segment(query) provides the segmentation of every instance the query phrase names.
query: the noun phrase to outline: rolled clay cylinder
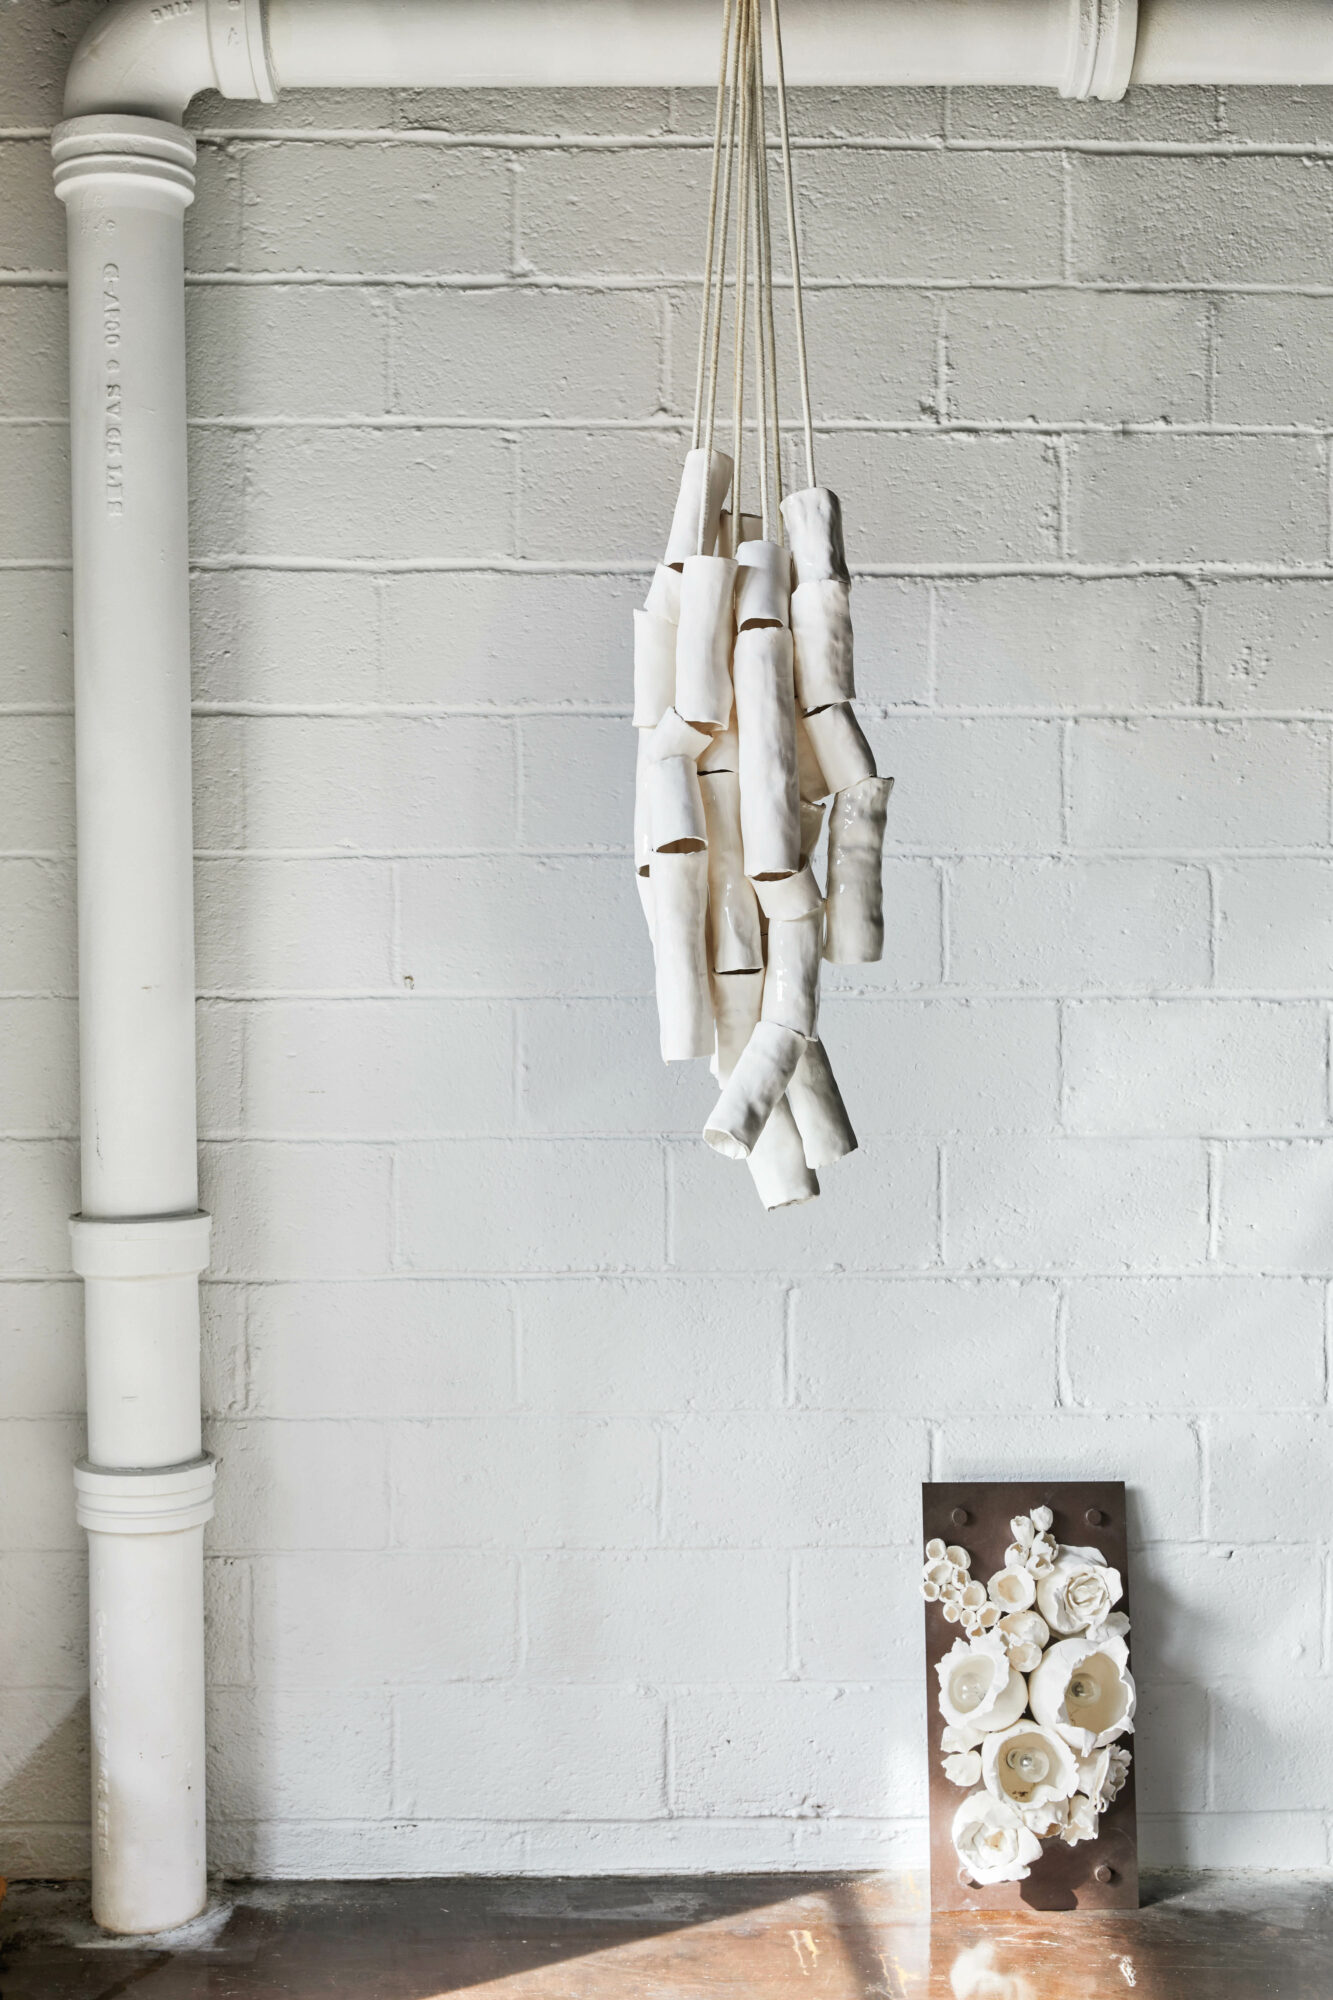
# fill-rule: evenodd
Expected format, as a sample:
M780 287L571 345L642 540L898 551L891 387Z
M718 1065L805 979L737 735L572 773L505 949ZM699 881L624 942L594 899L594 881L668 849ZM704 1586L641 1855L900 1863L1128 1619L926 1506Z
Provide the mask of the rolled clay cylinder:
M645 601L644 609L653 616L665 619L674 624L679 622L681 575L679 571L664 564L658 564Z
M767 940L767 960L760 1021L782 1027L807 1038L815 1034L818 1011L820 967L824 927L822 906L795 921L770 921Z
M791 596L790 615L795 651L795 677L798 705L806 712L854 699L853 643L849 585L833 578L802 583Z
M732 708L731 657L734 629L734 601L737 567L735 558L690 555L683 565L680 618L677 634L675 674L675 704L680 713L691 722L712 729L726 727Z
M805 1161L811 1169L829 1165L857 1149L858 1144L827 1055L820 1040L811 1039L788 1086L787 1098L800 1134Z
M804 1050L804 1037L777 1024L759 1020L724 1087L704 1130L705 1141L727 1157L746 1158L760 1135L776 1103L780 1101Z
M712 738L707 749L699 756L698 767L701 774L710 774L720 771L739 771L739 741L733 715L732 725Z
M653 855L699 852L707 845L706 824L698 774L693 758L674 757L649 762L646 771Z
M651 942L653 940L655 928L652 877L645 871L636 871L635 881L644 918Z
M798 872L790 876L774 879L762 879L754 885L755 894L765 917L769 922L793 922L809 916L822 908L823 897L816 879L807 861Z
M703 851L655 855L652 868L656 992L662 1057L665 1063L710 1056L715 1042L706 955L707 857Z
M752 540L741 544L736 553L738 572L736 614L738 628L768 624L783 626L788 624L791 593L791 557L786 547L772 541Z
M802 798L800 809L801 843L803 859L808 861L817 847L822 829L825 809L822 802L809 802Z
M654 761L683 756L696 760L711 740L708 734L687 722L675 708L669 708L656 727L640 737L646 759Z
M733 663L738 731L742 829L745 872L750 877L793 874L800 867L800 829L791 633L783 628L757 627L737 635Z
M828 962L838 964L876 963L883 955L882 852L887 804L894 780L873 777L837 794L830 814L826 906L827 922L824 956Z
M798 586L810 581L830 579L846 582L850 581L844 546L841 505L837 495L825 488L814 487L789 494L781 501L781 512L790 543Z
M720 1086L727 1084L759 1020L762 997L763 971L714 976L712 987L716 1039L711 1068Z
M717 553L735 556L741 543L760 538L763 531L761 517L743 513L739 517L727 510L720 518Z
M747 1164L763 1205L768 1211L816 1198L820 1191L819 1182L806 1159L802 1140L788 1099L784 1096L775 1106L748 1157Z
M877 774L874 756L849 704L839 703L806 715L806 727L828 787L835 795Z
M818 802L829 795L831 788L826 781L803 717L798 712L795 722L795 729L798 763L798 780L799 796L802 804Z
M634 695L633 726L637 729L654 729L674 700L677 627L674 623L637 608L634 612L635 637L634 652Z
M646 732L637 737L638 749L635 780L634 823L634 859L636 876L647 876L650 870L652 855L652 837L651 808L648 776L652 761L650 754L650 738Z
M702 548L700 544L699 529L705 455L703 449L694 449L687 453L664 561L667 566L679 568L687 558L700 553L711 555L716 547L722 503L730 483L733 462L726 454L714 450L711 458Z
M709 916L711 965L716 974L750 973L763 968L762 944L755 890L744 874L741 845L739 781L736 772L721 770L696 779L702 794L706 825L709 868Z

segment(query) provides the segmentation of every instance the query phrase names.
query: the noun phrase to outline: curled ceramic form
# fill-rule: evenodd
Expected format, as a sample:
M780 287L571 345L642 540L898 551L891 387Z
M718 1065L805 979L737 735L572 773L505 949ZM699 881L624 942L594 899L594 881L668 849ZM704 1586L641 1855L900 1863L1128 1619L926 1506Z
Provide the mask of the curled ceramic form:
M951 1836L960 1865L974 1884L984 1886L1027 1879L1031 1864L1041 1856L1041 1842L1014 1807L983 1788L962 1800L952 1823Z
M877 775L874 755L850 705L844 702L828 706L806 713L805 724L829 790L836 794Z
M1078 1787L1078 1764L1068 1744L1058 1735L1029 1720L1020 1720L1007 1729L987 1736L981 1750L983 1783L993 1795L1004 1798L1021 1812L1039 1808L1053 1801L1067 1799Z
M662 1059L671 1062L710 1056L714 1045L714 1029L706 950L708 862L704 851L654 854L651 873L657 1002Z
M653 761L649 753L647 733L638 735L635 783L634 818L634 861L636 877L646 877L650 871L652 852L652 831L649 774Z
M822 909L823 895L807 860L795 874L782 877L760 878L754 885L760 907L769 922L788 922L809 916Z
M1136 1692L1124 1639L1115 1633L1093 1633L1060 1640L1045 1652L1029 1683L1032 1712L1039 1723L1063 1737L1082 1758L1132 1730Z
M645 760L661 760L680 757L696 760L707 747L710 741L708 734L687 722L675 708L666 711L655 728L639 737Z
M791 635L788 630L762 626L739 633L736 639L733 666L738 731L742 830L745 871L750 877L794 874L800 867L800 828Z
M826 896L827 922L825 957L834 964L874 963L882 958L884 933L882 876L882 852L887 806L893 780L874 777L836 795L830 812Z
M850 581L845 552L841 506L837 495L827 488L813 487L788 494L781 502L781 512L791 547L797 585L823 580Z
M700 542L700 512L703 496L705 453L700 447L687 452L664 560L665 565L679 568L688 558L700 553L711 556L717 544L722 504L731 480L732 462L726 454L714 450L711 456L707 499L704 505L704 535Z
M1017 1613L1028 1609L1036 1602L1037 1582L1027 1570L1007 1567L991 1577L989 1584L989 1596L1006 1613Z
M716 1042L711 1068L720 1087L728 1082L759 1020L762 995L763 973L756 971L715 976L712 986Z
M788 1086L788 1099L799 1131L807 1163L815 1170L834 1163L857 1149L858 1144L825 1049L819 1040L811 1039Z
M958 1787L969 1788L981 1779L982 1759L975 1750L957 1751L946 1754L942 1761L942 1768L947 1779Z
M702 795L708 850L710 955L713 971L724 974L762 970L763 962L758 903L753 886L744 873L741 848L739 779L734 771L718 770L702 775L697 781Z
M650 615L674 624L679 622L681 571L663 564L657 564L645 601L644 608Z
M731 717L732 701L730 662L734 628L734 598L737 568L733 558L708 555L690 555L684 562L675 658L675 708L692 723L711 730L724 728Z
M966 1640L958 1639L948 1654L936 1664L940 1684L939 1707L946 1723L985 1735L1008 1728L1021 1717L1029 1694L1024 1678L1011 1666L1005 1646L996 1632L986 1632Z
M805 1038L783 1026L760 1019L735 1065L704 1130L704 1139L718 1151L731 1158L747 1158L776 1104L783 1097L803 1051Z
M789 611L795 646L795 679L798 704L805 713L855 699L852 629L849 586L839 579L827 578L801 583L792 595Z
M1011 1664L1024 1674L1030 1673L1039 1665L1043 1650L1049 1641L1050 1633L1045 1621L1034 1610L1010 1612L998 1618L997 1629L1005 1645Z
M645 871L636 871L635 882L645 922L651 942L654 938L655 926L653 889L650 875Z
M1105 1564L1097 1550L1062 1546L1051 1574L1036 1582L1036 1601L1043 1617L1055 1633L1067 1636L1103 1625L1123 1593L1119 1572Z
M782 544L760 539L742 543L736 551L738 570L736 614L738 628L767 624L788 625L791 590L791 556Z
M767 953L761 1020L789 1030L805 1039L813 1036L816 1030L823 935L823 905L795 920L769 923Z
M724 771L735 773L739 771L739 740L733 715L732 725L712 738L698 760L698 767L701 775Z
M649 761L646 769L654 856L702 852L707 844L705 813L698 773L693 758L681 756Z
M677 626L642 609L634 611L634 691L633 726L640 730L655 728L674 701L675 687Z
M808 861L816 850L822 829L825 809L822 802L810 802L802 798L800 805L801 848L803 860ZM799 773L799 760L798 756L798 777Z
M798 784L799 798L803 805L816 803L828 797L832 789L826 781L803 717L798 712L795 719L795 731L798 766Z
M748 1155L747 1164L761 1201L767 1210L795 1205L817 1197L820 1191L818 1179L808 1163L788 1099L784 1096L776 1103Z
M1098 1812L1105 1812L1124 1788L1132 1760L1130 1750L1117 1743L1103 1747L1079 1762L1078 1789L1087 1795Z

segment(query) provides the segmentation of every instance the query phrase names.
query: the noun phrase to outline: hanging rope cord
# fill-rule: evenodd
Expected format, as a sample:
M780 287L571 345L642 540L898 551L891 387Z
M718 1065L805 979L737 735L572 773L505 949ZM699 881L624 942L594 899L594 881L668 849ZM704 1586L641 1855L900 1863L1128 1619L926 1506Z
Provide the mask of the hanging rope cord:
M794 309L794 319L806 457L808 486L816 486L814 437L805 328L804 305L797 231L795 196L779 0L771 0L771 16L774 44L775 74Z
M781 435L773 296L772 238L769 204L769 172L761 16L755 1L751 85L755 107L753 137L754 175L754 226L756 245L756 278L755 301L756 349L760 394L756 402L761 448L761 508L764 540L782 540L780 507L770 508L770 497L780 502L782 495Z
M738 83L743 35L742 15L749 0L738 0L733 24L733 0L727 0L715 127L715 137L704 294L702 310L695 429L696 449L702 432L703 458L697 543L697 553L704 554L715 427L717 387L726 280L727 249L735 162ZM723 103L729 97L724 172L722 139ZM705 354L707 378L706 399L704 392Z
M732 419L733 460L732 499L733 545L742 541L742 469L744 434L744 396L747 300L749 281L749 233L751 152L749 135L751 107L748 89L742 101L738 173L736 274L733 351L733 396ZM746 51L739 66L748 78L748 44L754 0L740 0L741 19L738 25L738 46Z

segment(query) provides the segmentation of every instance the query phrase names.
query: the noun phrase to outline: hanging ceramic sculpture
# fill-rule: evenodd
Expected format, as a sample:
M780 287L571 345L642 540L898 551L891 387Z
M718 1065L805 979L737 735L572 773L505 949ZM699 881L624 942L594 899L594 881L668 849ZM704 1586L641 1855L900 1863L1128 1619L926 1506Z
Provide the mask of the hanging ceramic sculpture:
M635 620L633 721L638 737L633 865L653 947L661 1052L665 1062L709 1058L721 1093L702 1134L718 1153L746 1162L767 1209L805 1201L820 1193L816 1173L858 1145L817 1027L821 963L868 964L883 956L882 845L891 779L881 777L855 715L850 587L838 496L817 485L778 0L770 2L807 486L784 494L775 333L760 0L726 0L716 112L693 432L663 560ZM731 457L715 448L717 396L732 222L735 218ZM743 471L747 354L753 357L756 511L747 513ZM828 809L826 881L822 890L811 864Z

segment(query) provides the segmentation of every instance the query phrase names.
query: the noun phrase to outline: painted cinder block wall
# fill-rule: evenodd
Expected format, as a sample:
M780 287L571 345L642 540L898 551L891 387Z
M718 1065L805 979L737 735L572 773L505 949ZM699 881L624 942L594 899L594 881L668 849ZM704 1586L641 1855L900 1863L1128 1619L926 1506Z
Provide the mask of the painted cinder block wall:
M1332 103L1319 93L1157 92L1108 108L1026 93L816 93L798 101L822 472L844 495L856 565L861 694L884 768L894 770L885 965L836 980L825 1023L864 1144L811 1209L765 1219L744 1175L698 1145L708 1079L656 1061L647 952L629 873L628 615L667 524L690 385L707 94L297 96L275 108L197 102L201 193L188 221L194 474L201 1119L216 1259L205 1290L210 1441L223 1466L210 1558L214 1857L229 1870L301 1874L909 1864L924 1856L916 1489L923 1476L1123 1475L1134 1487L1143 1844L1151 1860L1306 1866L1329 1858L1327 1293L1333 1267L1328 1005L1333 994ZM46 133L85 6L23 2L0 15L0 603L0 1308L0 1793L5 1873L76 1871L86 1860L84 1587L68 1465L81 1447L79 1310L63 1220L77 1200L62 212L50 195Z

